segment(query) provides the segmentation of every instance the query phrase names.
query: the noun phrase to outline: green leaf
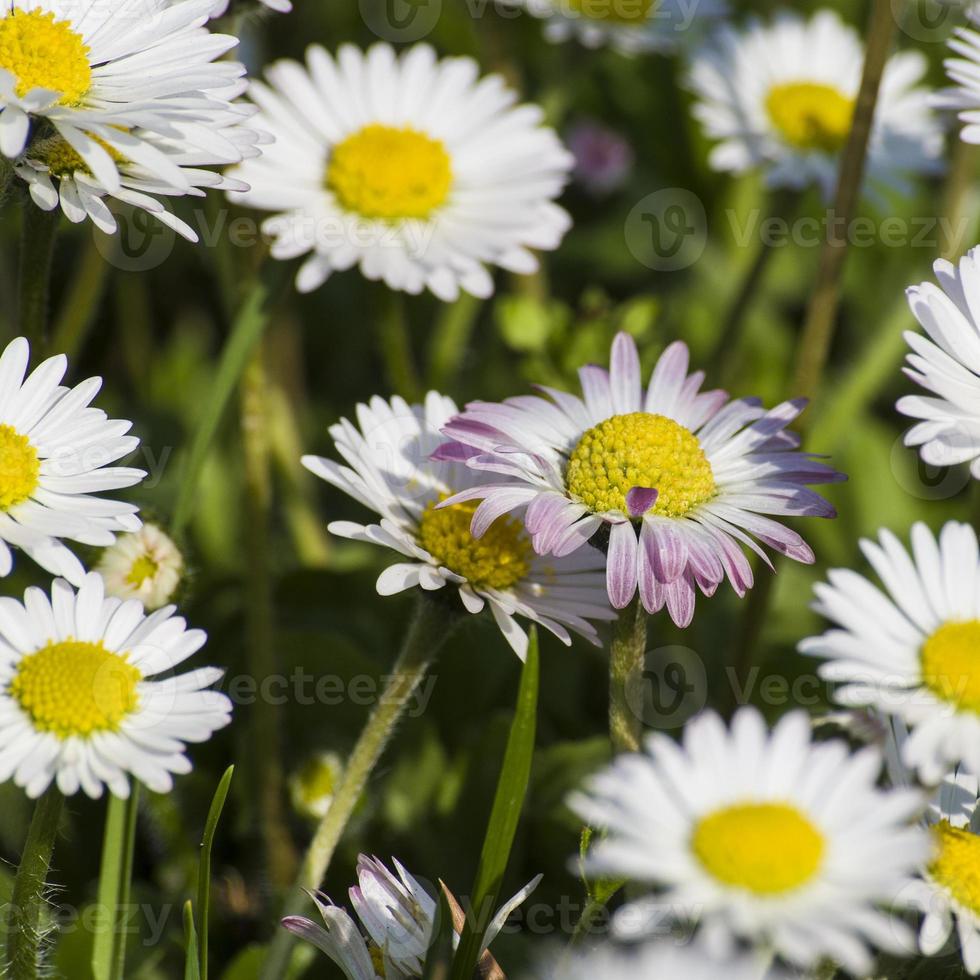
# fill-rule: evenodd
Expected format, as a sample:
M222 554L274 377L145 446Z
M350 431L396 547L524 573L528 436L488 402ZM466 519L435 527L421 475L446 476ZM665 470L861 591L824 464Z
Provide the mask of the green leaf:
M438 911L435 930L422 973L422 980L447 980L450 974L453 955L453 917L444 885L440 884Z
M522 674L517 704L475 881L471 894L471 912L467 917L453 965L451 980L472 980L480 955L486 930L497 904L501 883L507 866L529 782L535 744L539 682L539 653L537 631L532 628L527 657Z
M199 952L192 903L189 899L183 907L183 918L186 941L185 956L185 965L184 980L201 980L199 965Z
M197 931L199 939L199 971L201 980L207 980L208 972L208 939L211 871L211 856L215 834L228 794L235 767L231 765L223 775L216 790L208 813L201 845L198 884L198 910L200 919Z

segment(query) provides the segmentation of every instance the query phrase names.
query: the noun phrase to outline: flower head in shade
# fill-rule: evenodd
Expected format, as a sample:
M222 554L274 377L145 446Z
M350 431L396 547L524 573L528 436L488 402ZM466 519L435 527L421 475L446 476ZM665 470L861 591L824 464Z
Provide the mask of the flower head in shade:
M64 354L47 359L25 378L30 348L25 338L17 338L0 354L0 575L8 575L12 567L11 545L20 548L47 571L80 585L85 573L81 563L61 539L102 547L113 544L117 532L139 530L137 506L96 496L97 492L133 486L146 476L143 470L108 465L133 452L139 446L138 438L126 435L133 423L125 420L112 420L90 404L101 387L101 378L91 378L70 389L60 384L68 366Z
M616 914L613 932L633 936L664 925L664 916L697 920L700 937L715 956L728 956L740 939L773 952L794 965L810 969L825 957L862 976L872 967L871 946L901 954L913 940L906 926L882 909L896 899L931 852L928 833L912 823L925 804L920 792L909 790L882 791L877 785L882 759L876 748L851 755L844 741L813 743L809 719L804 712L789 713L769 732L755 708L741 708L728 729L714 712L702 715L687 725L680 746L663 734L651 735L645 753L621 756L570 801L578 816L606 832L585 861L590 873L662 886L658 895L629 904Z
M496 74L480 79L477 63L469 58L437 59L432 47L420 44L399 55L388 45L379 43L366 52L344 45L334 58L318 45L308 48L306 66L289 60L275 63L266 72L267 82L252 82L249 95L261 111L255 123L276 137L263 155L232 172L252 186L248 193L231 195L245 205L277 213L262 225L273 238L272 255L285 260L306 255L296 281L301 292L316 289L334 272L359 266L366 279L383 281L389 288L415 294L427 289L443 300L454 300L461 290L483 298L494 292L489 265L520 273L531 273L539 266L532 250L557 248L571 220L554 202L566 183L573 161L553 131L542 125L543 112L535 105L515 106L516 96Z
M144 524L139 530L120 536L117 541L103 552L96 569L105 579L107 594L125 599L138 598L146 609L152 611L166 604L173 596L180 582L183 565L183 557L172 539L156 524Z
M687 80L698 101L693 110L709 138L717 142L709 159L713 169L738 173L762 167L769 185L799 189L815 183L828 199L836 186L840 155L849 137L864 59L861 37L832 11L821 10L808 19L796 13L783 12L769 25L754 20L745 30L725 25L695 56ZM930 92L918 86L928 66L920 51L895 54L888 62L881 85L866 167L871 190L904 189L912 175L935 172L941 168L943 133L930 108Z
M926 784L936 785L960 762L980 773L980 572L976 532L966 524L948 522L937 540L925 524L917 523L911 530L911 555L890 531L881 530L878 541L862 540L861 549L884 586L884 591L853 570L831 570L826 583L817 584L815 610L832 622L834 628L800 643L801 652L827 660L819 669L820 676L839 685L834 696L839 703L855 707L870 707L903 720L911 732L902 748L904 763L915 770Z
M334 534L387 547L408 559L388 567L378 579L378 592L384 596L418 586L428 591L454 586L467 612L479 613L488 605L499 628L518 655L525 656L528 637L515 621L518 616L537 622L568 644L571 630L598 644L597 633L589 621L615 618L604 593L601 555L589 552L563 560L543 559L535 553L518 519L500 514L476 523L477 538L470 531L476 505L439 506L454 492L472 487L480 475L456 461L433 461L430 456L443 440L439 430L458 412L451 399L430 391L423 405L410 406L396 396L389 403L378 397L357 408L357 426L344 419L329 431L346 465L312 455L303 458L304 466L380 515L380 523L367 525L336 520L328 527Z
M909 303L913 313L928 336L907 331L905 338L912 351L907 357L906 374L930 394L903 396L897 403L898 412L920 421L905 434L906 445L917 446L923 460L931 465L942 466L969 463L973 477L980 480L980 249L974 247L956 266L945 260L938 260L933 267L939 285L925 282L908 290Z
M545 36L551 41L558 43L573 39L590 48L608 45L626 54L674 51L704 26L724 16L728 11L726 0L702 0L692 3L681 0L502 0L508 6L519 6L545 21Z
M677 625L687 626L693 617L696 589L711 596L727 575L739 596L752 586L752 571L740 544L766 556L754 538L801 562L813 562L813 553L799 535L770 517L835 516L832 506L805 485L843 479L839 473L797 450L799 439L786 428L804 408L804 400L787 402L767 412L755 398L730 401L724 391L700 391L704 372L688 373L688 349L683 343L673 343L660 357L648 387L642 385L637 347L630 336L620 333L613 343L610 372L592 364L580 370L584 398L542 387L543 397L518 396L501 403L472 403L442 430L453 442L439 449L439 458L461 458L487 481L458 493L447 502L451 507L482 499L474 514L473 531L479 536L490 521L509 511L526 508L525 524L538 554L561 556L593 551L584 547L603 528L608 535L607 588L614 607L625 608L637 591L649 613L666 606Z
M147 616L140 601L105 597L103 578L94 572L87 575L76 594L64 579L53 582L50 598L41 588L29 587L22 603L10 597L0 598L0 781L11 779L32 798L41 795L53 781L66 796L82 789L90 798L98 798L106 785L114 795L124 797L129 793L129 774L155 792L169 792L175 775L191 771L184 744L202 742L230 722L231 702L223 694L206 689L223 674L217 668L201 668L172 677L171 672L204 645L206 634L200 630L189 630L171 605Z
M398 980L421 977L435 927L438 908L436 901L398 861L392 860L398 874L394 874L377 858L361 855L357 865L358 885L350 889L349 897L366 936L362 934L354 919L344 910L319 893L312 896L323 919L323 927L304 917L292 916L282 920L285 928L316 946L333 960L351 980ZM499 933L511 912L523 902L541 880L538 875L497 912L484 937L484 951Z

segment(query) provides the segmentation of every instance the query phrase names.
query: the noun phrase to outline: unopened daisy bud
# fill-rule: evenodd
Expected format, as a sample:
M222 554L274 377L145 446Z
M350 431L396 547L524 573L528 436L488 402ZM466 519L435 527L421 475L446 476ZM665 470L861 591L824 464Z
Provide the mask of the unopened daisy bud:
M343 773L343 762L336 753L324 752L313 757L297 772L290 778L290 793L292 804L298 813L311 819L320 820L325 816L333 800L334 794Z
M154 610L166 604L173 596L180 582L184 563L181 553L171 538L155 524L145 524L140 530L120 536L113 545L105 549L96 569L105 579L107 595L125 599L138 598L147 610Z

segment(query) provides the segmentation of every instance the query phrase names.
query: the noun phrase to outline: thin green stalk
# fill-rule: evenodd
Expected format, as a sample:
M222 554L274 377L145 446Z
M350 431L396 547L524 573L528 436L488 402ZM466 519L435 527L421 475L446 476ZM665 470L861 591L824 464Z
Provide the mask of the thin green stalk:
M439 597L423 594L419 596L414 617L387 685L352 751L332 804L320 824L305 856L296 883L284 906L282 916L298 915L306 911L309 901L306 891L320 888L341 838L367 783L412 695L423 679L431 662L448 637L459 615ZM295 939L286 929L279 929L270 947L260 974L261 980L279 980L286 975Z
M177 536L186 528L197 502L200 477L220 424L256 344L266 329L283 276L284 264L270 260L266 265L239 309L224 347L213 383L189 451L181 467L178 491L171 528Z
M947 217L947 223L941 226L942 235L939 254L948 260L954 260L960 256L974 240L970 233L972 223L969 208L969 201L977 173L978 151L976 146L957 138L947 177L941 214Z
M82 252L77 271L66 292L52 330L51 349L68 357L70 361L76 356L95 321L103 294L110 266L104 259L91 237Z
M269 529L272 501L267 384L263 346L261 341L254 352L242 381L241 426L244 461L246 572L248 600L245 615L247 665L252 677L263 680L276 674L276 643ZM287 888L295 875L296 858L287 824L278 710L268 699L258 698L251 710L248 729L252 744L248 759L252 768L252 786L258 797L259 822L270 878L277 890Z
M36 351L43 351L47 345L47 323L52 260L60 215L60 210L43 211L28 200L23 205L19 292L19 332L28 339Z
M815 394L820 384L832 341L839 307L842 280L848 249L848 230L852 224L860 198L870 137L881 80L907 0L874 0L868 36L862 81L858 94L850 136L843 151L834 206L834 218L844 230L842 237L831 233L823 247L815 286L808 310L797 359L793 391L795 395L809 397Z
M464 292L455 303L445 306L439 318L430 344L429 357L429 384L433 389L442 390L450 383L458 372L468 346L471 335L482 305L482 301Z
M223 775L217 788L211 804L202 837L198 876L197 901L198 927L188 931L192 934L196 934L199 946L198 951L199 964L197 974L200 980L208 980L208 950L212 849L217 828L227 797L235 767L231 765ZM189 901L186 906L192 907Z
M39 976L39 955L41 939L40 917L47 877L64 802L64 797L53 784L37 802L14 883L8 920L7 961L8 974L11 980L36 980Z
M642 716L630 702L630 692L638 689L642 679L645 660L647 633L647 615L637 595L630 604L620 612L610 650L610 673L609 716L610 736L616 752L634 752L640 749L643 725Z
M378 317L380 346L387 378L392 390L410 402L418 401L422 394L422 386L415 363L412 349L404 294L379 286L383 291L381 297L381 307Z

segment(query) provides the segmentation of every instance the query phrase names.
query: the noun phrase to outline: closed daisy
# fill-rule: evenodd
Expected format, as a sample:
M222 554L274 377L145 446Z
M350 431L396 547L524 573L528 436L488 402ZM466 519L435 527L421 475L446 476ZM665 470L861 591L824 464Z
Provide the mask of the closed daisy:
M522 617L540 624L568 644L571 630L598 645L598 635L591 621L615 618L605 598L601 557L593 551L559 561L541 559L534 551L519 520L499 513L477 522L475 538L470 529L476 507L469 503L441 506L454 492L472 487L478 475L457 461L433 461L429 456L443 441L439 431L458 411L451 399L431 392L423 405L411 406L398 397L387 402L377 396L357 410L357 426L344 419L329 431L346 465L315 456L303 457L304 466L380 515L380 523L366 525L344 521L333 521L328 528L334 534L387 547L408 559L386 568L377 582L378 593L388 595L419 586L425 590L456 589L467 612L479 613L487 606L511 647L523 658L529 641L514 617Z
M0 782L11 779L31 797L39 797L53 782L65 796L82 789L90 798L98 798L106 785L115 796L128 797L130 775L157 793L170 791L174 775L191 771L184 743L204 741L230 721L231 703L223 694L205 689L221 677L220 669L204 668L154 681L154 675L168 674L200 648L207 638L202 630L189 630L169 606L147 617L140 602L105 597L102 577L93 572L86 576L77 593L63 579L54 581L50 597L36 586L26 590L23 603L8 597L0 598Z
M619 334L613 343L610 372L592 364L580 370L584 398L543 388L544 397L517 397L501 403L472 403L442 430L453 442L439 450L442 457L460 456L487 481L459 492L447 502L452 507L478 500L472 528L477 537L496 516L526 507L525 523L536 551L542 555L591 554L590 541L607 547L607 590L614 608L626 608L637 591L648 613L666 607L676 624L686 626L693 620L696 590L711 596L726 576L740 597L753 585L752 569L740 546L746 545L768 560L755 539L798 561L813 562L813 552L797 533L769 517L834 516L833 507L804 485L844 479L840 474L796 449L800 440L786 429L806 405L804 400L790 401L767 412L755 398L730 401L724 391L701 391L703 372L688 373L689 352L683 343L674 343L661 355L648 387L642 386L637 346L627 334Z
M836 186L840 155L849 137L864 57L860 36L833 12L825 9L808 20L795 13L781 13L770 25L755 21L742 31L727 25L695 56L687 81L698 101L693 110L709 138L717 142L709 159L713 169L738 173L761 168L770 186L800 189L815 183L828 199ZM889 59L881 84L867 160L867 176L874 192L907 187L910 176L940 170L944 135L930 108L930 93L919 86L928 64L920 52L902 52Z
M725 0L703 0L694 4L680 0L503 0L507 6L521 6L534 16L545 19L545 36L554 43L574 39L587 47L594 48L607 44L627 54L672 51L706 22L710 22L728 13Z
M933 268L939 285L926 281L908 290L908 300L913 313L928 336L907 331L905 338L910 348L905 373L929 394L903 396L897 403L898 412L920 421L905 434L905 445L918 447L922 459L931 465L944 466L969 463L972 476L980 480L980 307L976 298L980 289L980 249L974 248L955 265L945 260L937 260Z
M910 554L890 531L880 531L878 542L862 540L861 549L884 586L884 592L855 571L840 569L829 572L827 583L817 584L815 610L833 623L834 629L802 641L800 651L827 660L818 671L823 678L839 683L834 697L841 703L852 707L870 707L903 720L911 732L902 749L904 763L917 771L924 783L936 786L959 762L980 773L980 669L976 660L980 634L980 564L976 534L969 525L949 521L937 540L922 522L912 526Z
M490 265L518 273L531 273L539 266L531 249L555 249L570 223L567 214L553 202L565 184L574 161L552 130L542 126L542 111L533 105L515 106L515 95L497 75L479 79L477 63L465 57L437 61L433 48L420 44L397 57L392 47L379 43L366 52L345 45L334 58L318 45L308 48L306 65L281 60L267 71L267 82L252 82L249 92L261 111L255 123L275 136L275 142L261 157L232 171L252 188L232 198L252 207L277 213L262 226L273 239L272 253L278 260L306 256L296 279L301 292L316 289L334 272L358 266L366 279L383 281L389 288L415 294L427 289L443 300L454 300L461 290L483 298L493 293Z
M743 939L800 967L811 968L826 957L860 976L872 967L872 947L902 953L913 939L905 925L882 909L893 902L931 852L928 833L911 823L925 802L917 791L878 789L881 755L872 748L851 756L845 742L812 743L809 717L798 711L785 716L770 733L755 708L741 708L728 731L714 713L703 714L686 727L681 746L660 733L649 737L646 754L622 755L571 802L578 816L606 832L586 859L590 873L662 886L657 896L624 906L613 923L619 933L641 934L651 922L662 928L664 909L671 917L697 920L700 935L714 955L727 955Z
M127 434L132 422L108 419L104 412L89 405L101 386L101 378L91 378L70 389L60 384L68 366L64 354L47 359L25 378L30 348L25 338L17 338L7 346L0 358L0 576L9 574L13 564L11 545L21 549L46 570L79 585L86 574L80 562L62 539L99 547L111 546L118 531L137 531L141 525L135 505L98 497L97 492L133 486L146 476L144 470L108 465L134 452L140 440Z
M125 599L138 598L147 610L155 610L170 601L179 585L183 568L183 557L173 541L161 528L153 524L144 524L139 530L119 537L117 541L103 552L96 569L104 577L107 594Z

